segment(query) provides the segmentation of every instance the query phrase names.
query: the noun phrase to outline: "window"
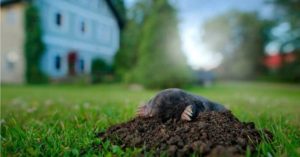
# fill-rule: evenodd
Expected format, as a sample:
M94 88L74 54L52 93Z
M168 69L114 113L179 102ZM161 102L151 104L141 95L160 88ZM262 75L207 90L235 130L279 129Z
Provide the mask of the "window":
M89 19L85 17L81 17L79 16L77 17L76 18L76 27L75 27L77 35L80 37L86 38L91 37L92 33L91 35L92 31L91 33L92 27L92 21Z
M6 69L9 71L13 71L15 67L15 62L8 60L6 60Z
M61 13L56 13L55 18L55 22L57 26L61 26L62 24L62 18L63 20Z
M85 60L81 59L79 61L79 67L81 72L84 72L84 61Z
M15 25L18 19L16 18L18 17L16 11L16 10L13 9L9 9L6 15L6 22L11 25Z
M70 14L66 11L61 10L54 8L49 8L49 11L45 12L45 14L48 13L51 15L51 18L47 18L48 20L49 26L51 30L52 31L61 33L65 33L69 31L70 20L69 18Z
M81 21L80 25L80 29L82 33L85 33L86 31L86 23L83 21Z
M5 62L6 66L5 64L7 70L9 71L13 71L14 70L16 65L17 65L19 58L18 54L15 52L10 52L10 54L9 52L5 58Z
M61 68L61 57L60 56L56 56L55 59L55 68L58 72Z

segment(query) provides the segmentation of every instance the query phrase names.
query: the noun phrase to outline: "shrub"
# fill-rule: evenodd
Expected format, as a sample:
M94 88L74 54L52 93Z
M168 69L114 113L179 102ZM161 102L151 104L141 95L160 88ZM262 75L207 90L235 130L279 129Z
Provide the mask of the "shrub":
M113 81L112 71L112 67L106 63L103 59L97 58L92 61L91 74L91 79L92 83L109 82Z

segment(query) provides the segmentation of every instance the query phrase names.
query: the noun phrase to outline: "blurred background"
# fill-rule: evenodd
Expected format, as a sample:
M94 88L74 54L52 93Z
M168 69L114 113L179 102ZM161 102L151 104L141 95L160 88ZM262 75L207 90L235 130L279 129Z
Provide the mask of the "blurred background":
M196 84L209 85L218 80L276 81L296 83L300 83L300 0L254 0L245 2L240 0L220 1L216 0L208 1L191 0L187 1L171 0L74 0L53 1L49 0L1 0L1 83L8 84L17 84L64 83L87 84L120 82L128 84L138 84L148 88L182 87Z
M300 106L300 0L150 0L0 0L1 8L1 105L0 123L1 127L1 156L139 156L140 149L129 149L123 150L119 147L100 140L95 134L105 130L111 125L132 119L138 106L146 102L162 88L179 87L222 104L242 121L254 122L257 128L266 128L275 134L273 144L265 142L258 148L257 156L300 156L300 146ZM104 146L102 150L97 149L100 144Z

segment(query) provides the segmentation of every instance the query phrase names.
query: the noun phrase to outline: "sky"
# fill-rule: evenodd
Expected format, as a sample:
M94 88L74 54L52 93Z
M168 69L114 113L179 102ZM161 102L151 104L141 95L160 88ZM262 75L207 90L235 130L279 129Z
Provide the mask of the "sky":
M170 0L174 4L178 11L179 25L179 32L181 37L182 43L182 47L183 51L187 57L188 63L193 69L197 69L210 70L216 67L221 63L222 59L222 55L219 53L210 51L206 46L203 41L206 40L201 38L201 34L203 33L203 23L207 20L213 17L233 9L237 10L246 11L258 11L261 16L265 18L270 18L272 9L271 5L267 5L263 2L266 0L208 0ZM127 7L132 6L136 0L126 0Z

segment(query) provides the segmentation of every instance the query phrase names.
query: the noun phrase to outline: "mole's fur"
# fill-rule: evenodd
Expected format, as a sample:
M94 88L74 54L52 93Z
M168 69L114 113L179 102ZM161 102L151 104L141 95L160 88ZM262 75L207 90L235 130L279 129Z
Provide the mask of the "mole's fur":
M137 112L137 115L143 117L157 117L164 121L172 118L175 119L180 119L190 121L197 117L199 113L207 111L226 111L225 107L217 103L211 101L203 97L186 92L180 89L173 88L163 90L156 95L151 99L144 105L140 107Z

